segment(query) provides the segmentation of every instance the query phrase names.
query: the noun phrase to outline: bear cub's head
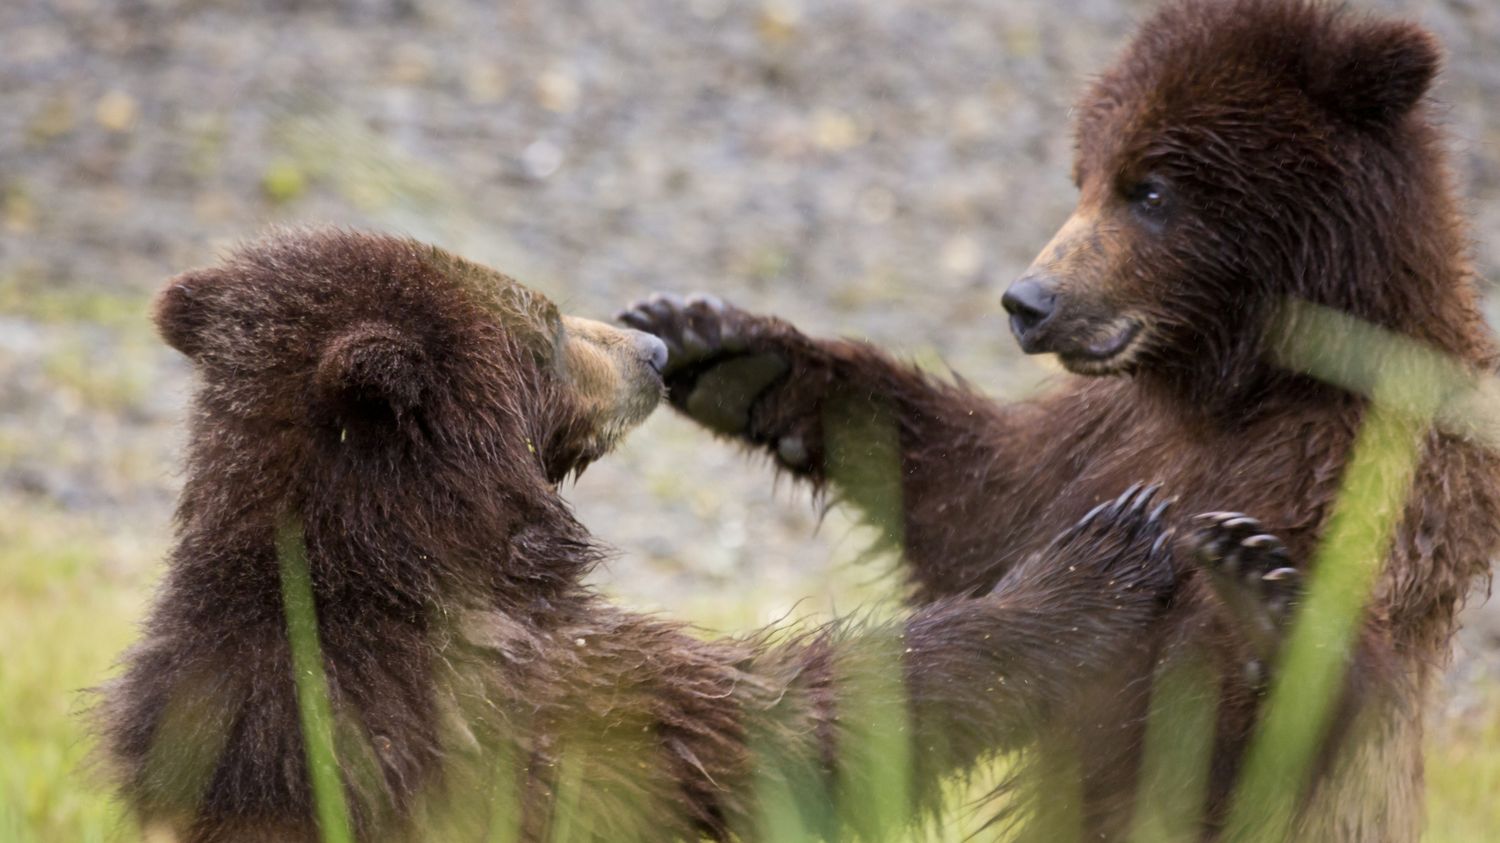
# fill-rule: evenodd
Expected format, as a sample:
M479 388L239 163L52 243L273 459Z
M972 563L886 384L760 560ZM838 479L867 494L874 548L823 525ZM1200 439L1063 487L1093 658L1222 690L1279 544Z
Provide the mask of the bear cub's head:
M306 526L310 550L348 557L341 570L391 571L397 557L493 567L521 523L558 523L560 517L527 517L542 508L557 512L555 485L602 455L653 410L663 394L664 344L647 334L562 315L550 301L505 275L412 240L338 230L280 232L240 249L221 264L171 278L157 298L154 317L162 337L192 360L198 379L181 516L187 541L198 544L197 558L265 547L278 519L293 517Z
M1138 372L1227 381L1263 352L1268 320L1289 297L1304 299L1410 332L1447 292L1423 286L1446 274L1453 221L1434 136L1417 107L1438 69L1439 51L1431 35L1408 23L1360 18L1326 4L1301 0L1176 0L1151 19L1118 62L1095 81L1077 108L1074 179L1080 194L1075 212L1003 299L1013 331L1027 353L1055 352L1067 369L1086 376Z

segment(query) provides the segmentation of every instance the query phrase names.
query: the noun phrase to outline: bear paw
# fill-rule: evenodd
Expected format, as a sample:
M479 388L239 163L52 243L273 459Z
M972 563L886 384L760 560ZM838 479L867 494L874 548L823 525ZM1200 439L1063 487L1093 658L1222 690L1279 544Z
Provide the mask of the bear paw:
M1199 524L1191 539L1194 554L1206 572L1210 586L1230 612L1237 627L1243 631L1256 658L1246 669L1254 684L1264 684L1264 668L1277 654L1294 608L1301 598L1303 575L1292 563L1288 552L1279 538L1267 532L1257 519L1235 512L1211 512L1198 515L1195 519Z
M1118 600L1145 600L1156 605L1164 604L1174 591L1177 578L1172 556L1174 530L1163 519L1174 500L1158 500L1161 485L1134 484L1117 498L1100 504L1059 535L1028 565L1021 565L996 587L997 593L1033 576L1048 580L1063 578L1067 582L1054 584L1067 590L1107 588Z
M721 356L745 353L756 330L755 319L742 311L709 294L694 294L685 298L679 295L658 293L644 300L635 302L616 316L619 321L638 330L656 335L668 346L669 356L665 372L672 373Z
M685 297L669 294L657 294L632 305L617 315L619 321L633 328L653 334L665 343L670 353L662 374L672 403L700 423L720 433L739 435L747 433L753 404L773 384L784 376L791 366L785 356L769 349L769 340L776 327L775 321L751 315L711 295L699 294Z

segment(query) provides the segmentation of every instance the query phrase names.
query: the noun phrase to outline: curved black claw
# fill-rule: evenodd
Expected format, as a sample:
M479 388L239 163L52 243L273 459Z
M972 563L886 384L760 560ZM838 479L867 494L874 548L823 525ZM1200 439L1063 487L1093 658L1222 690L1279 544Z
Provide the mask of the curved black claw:
M668 346L669 358L665 372L670 374L720 355L741 353L747 350L746 339L741 323L743 314L716 296L700 293L685 297L675 294L657 293L628 307L616 316L617 320L631 327L656 335Z
M1252 678L1264 675L1264 668L1277 654L1293 611L1302 596L1303 578L1280 539L1265 530L1259 521L1240 512L1209 512L1196 516L1192 544L1195 555L1207 574L1209 583L1244 632L1259 664L1246 667Z
M1059 534L1041 555L1046 566L1074 576L1081 575L1124 592L1145 592L1164 602L1175 586L1176 574L1171 558L1171 542L1175 531L1163 519L1173 503L1172 499L1158 500L1161 485L1136 483L1115 499L1099 504L1073 525ZM1003 581L997 589L1007 587Z
M1162 518L1175 499L1167 499L1148 509L1160 491L1162 485L1137 483L1130 486L1117 498L1097 505L1072 526L1059 535L1054 544L1069 540L1085 531L1092 530L1108 532L1123 531L1128 534L1141 529L1151 529L1160 525Z

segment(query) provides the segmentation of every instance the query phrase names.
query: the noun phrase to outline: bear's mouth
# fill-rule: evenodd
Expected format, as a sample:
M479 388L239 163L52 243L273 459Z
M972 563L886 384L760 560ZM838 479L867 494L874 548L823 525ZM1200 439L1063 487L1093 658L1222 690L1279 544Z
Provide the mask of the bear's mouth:
M1105 375L1117 373L1129 367L1140 345L1143 322L1131 317L1123 317L1114 321L1104 330L1095 333L1093 337L1084 341L1074 348L1058 352L1059 359L1065 368L1074 373L1086 375Z

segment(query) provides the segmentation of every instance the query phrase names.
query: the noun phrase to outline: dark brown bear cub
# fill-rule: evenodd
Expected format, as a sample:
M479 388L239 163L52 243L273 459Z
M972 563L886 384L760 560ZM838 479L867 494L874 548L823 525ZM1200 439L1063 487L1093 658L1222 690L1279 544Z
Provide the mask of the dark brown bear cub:
M1074 708L1105 668L1133 654L1176 583L1156 488L1136 486L1057 536L986 596L938 601L895 623L833 626L794 638L701 641L668 622L616 610L581 583L603 552L556 492L557 483L601 456L660 399L661 344L647 335L563 316L546 300L503 275L410 240L335 231L276 234L217 265L172 279L157 300L160 333L191 359L197 375L177 546L143 634L98 708L106 753L125 800L145 825L183 841L313 841L317 836L283 604L281 566L290 555L306 558L333 718L332 741L351 822L358 839L651 841L773 837L764 817L791 816L811 834L834 834L838 822L873 836L934 806L939 778L993 751L1014 747Z
M1480 315L1462 222L1424 97L1439 63L1434 38L1414 25L1370 19L1304 0L1192 0L1171 3L1143 27L1122 58L1090 87L1076 110L1078 210L1004 299L1013 330L1026 351L1055 353L1074 376L1040 399L1000 406L964 388L941 385L860 343L811 340L781 320L747 314L714 300L659 297L626 311L624 322L662 335L672 349L667 379L673 403L712 428L765 448L788 470L861 505L897 504L876 515L903 548L918 604L984 591L1123 481L1160 479L1193 510L1244 511L1262 522L1226 514L1218 524L1243 532L1241 549L1263 551L1262 602L1245 602L1200 575L1152 634L1159 659L1120 665L1116 678L1127 701L1087 713L1074 727L1087 839L1124 840L1131 832L1151 676L1206 648L1218 674L1220 712L1207 795L1193 838L1219 835L1259 708L1267 640L1243 633L1272 624L1286 567L1304 569L1323 535L1369 400L1277 364L1290 338L1337 352L1346 337L1300 335L1296 301L1342 312L1434 348L1474 375L1493 372L1495 347ZM1419 449L1420 461L1375 588L1338 728L1350 738L1327 758L1288 833L1297 839L1352 842L1416 840L1421 826L1421 712L1448 653L1455 610L1476 579L1486 576L1500 529L1500 491L1494 454L1447 429L1401 424L1392 441ZM888 483L899 491L867 501L868 482L841 483L847 430L868 427L871 413L889 418L899 453ZM1358 361L1377 373L1397 366L1377 357Z

